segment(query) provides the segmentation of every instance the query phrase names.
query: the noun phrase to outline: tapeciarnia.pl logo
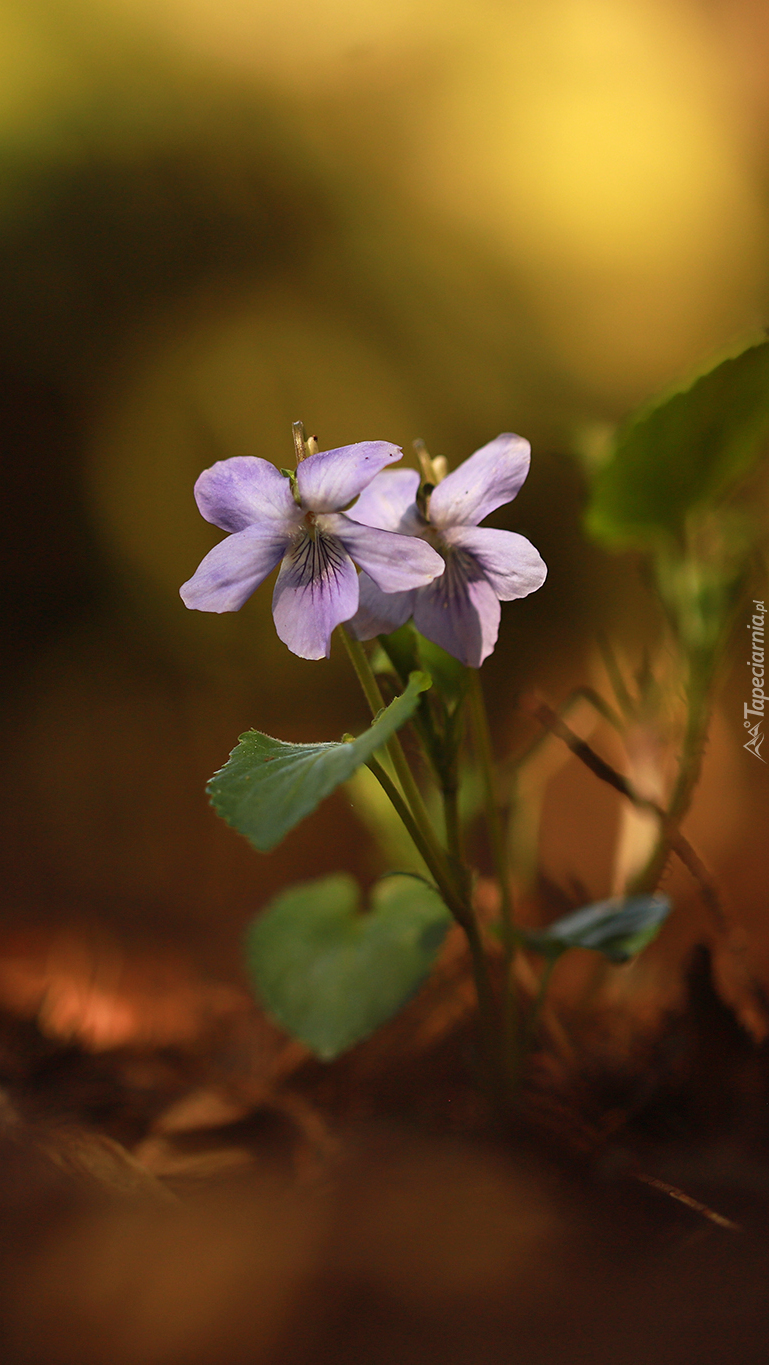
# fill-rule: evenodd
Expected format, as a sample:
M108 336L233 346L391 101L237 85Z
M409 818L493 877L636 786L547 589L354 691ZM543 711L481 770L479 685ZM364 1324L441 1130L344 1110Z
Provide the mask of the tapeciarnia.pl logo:
M764 622L766 611L764 602L753 599L753 606L757 609L746 627L752 634L752 644L751 657L747 661L747 666L752 669L752 689L751 702L744 703L744 726L750 737L743 747L752 753L762 762L766 762L759 751L765 737L761 729L765 713L765 704L768 696L764 691L765 673ZM750 717L757 717L754 723Z

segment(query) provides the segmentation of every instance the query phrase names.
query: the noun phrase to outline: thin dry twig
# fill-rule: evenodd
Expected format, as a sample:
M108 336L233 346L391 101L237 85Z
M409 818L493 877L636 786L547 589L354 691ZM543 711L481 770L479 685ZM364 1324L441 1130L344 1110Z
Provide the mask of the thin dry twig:
M732 1220L710 1208L705 1204L679 1188L659 1178L640 1171L633 1171L633 1178L684 1205L716 1225L730 1231L739 1232L743 1230L741 1226Z
M581 761L600 779L622 794L638 808L651 812L659 819L667 841L699 886L702 897L722 934L728 932L730 926L716 885L706 866L693 847L664 809L656 802L637 793L630 783L573 731L544 699L536 696L524 703L525 708L547 729L560 738Z
M746 946L735 930L724 910L720 895L712 876L694 848L665 810L652 800L639 796L630 783L573 731L544 699L535 694L521 702L523 707L548 730L560 738L581 761L601 780L610 785L638 808L653 812L659 819L670 849L675 853L698 885L702 898L748 990L754 1010L753 1022L743 1023L759 1041L769 1033L769 998L763 985L755 976L746 959Z

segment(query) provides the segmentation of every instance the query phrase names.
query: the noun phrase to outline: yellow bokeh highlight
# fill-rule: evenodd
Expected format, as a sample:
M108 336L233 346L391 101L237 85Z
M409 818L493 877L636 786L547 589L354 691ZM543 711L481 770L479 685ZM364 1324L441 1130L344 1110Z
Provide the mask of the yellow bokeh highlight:
M480 37L475 49L455 54L453 75L436 100L413 171L414 193L425 195L507 257L533 296L556 353L580 379L609 391L625 379L654 386L705 347L750 320L756 290L764 287L767 221L712 38L686 7L628 0L545 0L536 7L512 9Z

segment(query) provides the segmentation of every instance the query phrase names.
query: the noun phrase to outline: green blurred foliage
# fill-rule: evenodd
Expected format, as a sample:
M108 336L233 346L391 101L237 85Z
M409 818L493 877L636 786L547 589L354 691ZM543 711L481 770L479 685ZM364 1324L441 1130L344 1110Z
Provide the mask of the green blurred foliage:
M615 549L640 548L649 555L651 571L674 636L704 690L736 607L745 597L758 546L767 542L763 518L749 505L755 501L755 489L730 506L729 496L739 492L766 454L769 437L769 343L764 340L718 362L687 386L662 395L623 426L614 438L609 457L594 471L585 521L589 535Z
M718 364L686 388L658 399L617 433L609 459L598 470L592 482L586 520L587 529L596 539L614 547L642 547L654 550L667 541L683 546L688 519L699 509L717 505L753 468L765 451L769 437L769 342L763 341Z
M624 964L641 952L654 940L671 911L671 902L665 895L630 897L623 901L617 898L596 903L581 909L550 924L546 931L522 933L524 944L549 960L557 959L572 948L582 948L600 953L613 964Z

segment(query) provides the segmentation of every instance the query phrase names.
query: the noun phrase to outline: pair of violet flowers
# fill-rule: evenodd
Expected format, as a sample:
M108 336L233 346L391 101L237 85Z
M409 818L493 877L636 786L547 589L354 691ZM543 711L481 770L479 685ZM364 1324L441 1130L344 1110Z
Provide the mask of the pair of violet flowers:
M503 434L474 453L456 470L446 475L444 462L421 454L424 482L416 470L386 468L403 456L401 448L386 442L364 442L324 452L317 451L313 440L302 445L296 471L282 471L259 457L232 457L203 472L195 484L195 498L203 518L231 534L206 556L180 592L188 608L217 612L236 611L279 563L272 607L277 634L294 654L311 660L329 656L332 631L343 622L360 640L391 632L412 617L419 632L465 664L478 668L495 647L500 621L500 602L523 597L542 586L547 568L531 542L517 533L478 526L486 516L515 497L529 472L529 442L514 434Z

